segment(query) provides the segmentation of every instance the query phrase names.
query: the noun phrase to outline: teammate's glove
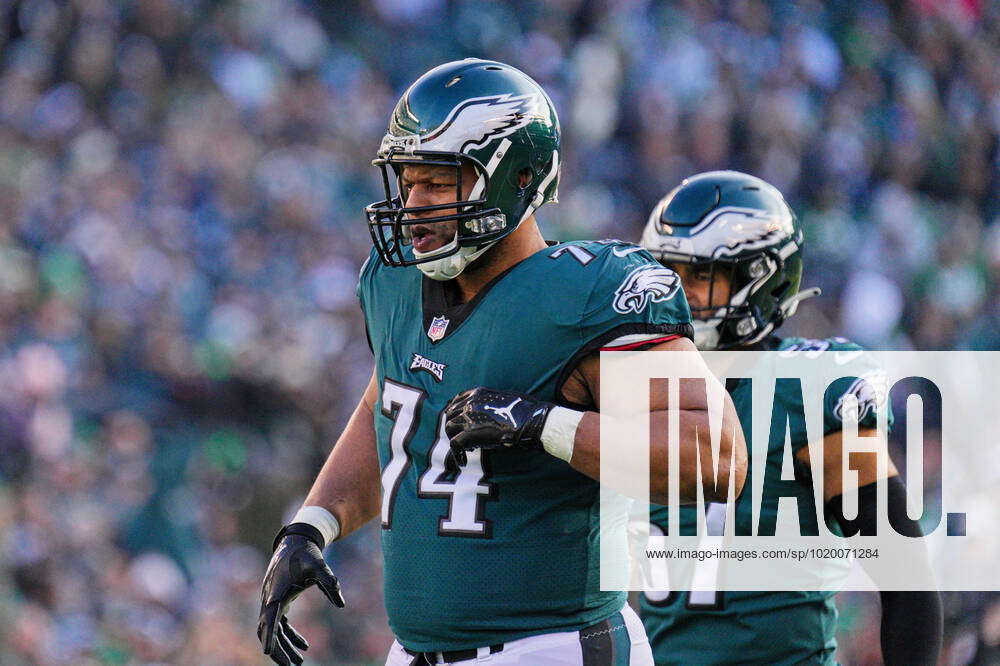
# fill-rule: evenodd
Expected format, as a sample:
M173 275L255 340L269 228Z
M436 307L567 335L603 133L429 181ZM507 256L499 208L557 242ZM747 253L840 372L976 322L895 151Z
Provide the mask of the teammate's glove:
M494 449L502 446L514 448L541 448L541 434L547 418L554 405L550 403L537 400L526 394L478 387L463 392L455 396L446 407L446 418L445 429L450 441L452 456L459 465L466 465L466 451L477 449Z
M309 646L305 639L292 628L287 619L286 614L291 604L299 594L314 584L323 592L330 602L341 608L346 604L341 594L339 582L327 565L322 555L323 537L318 529L306 523L293 523L281 529L275 539L275 549L265 575L261 595L262 599L257 634L262 644L264 653L281 666L302 665L303 657L296 649L306 650Z

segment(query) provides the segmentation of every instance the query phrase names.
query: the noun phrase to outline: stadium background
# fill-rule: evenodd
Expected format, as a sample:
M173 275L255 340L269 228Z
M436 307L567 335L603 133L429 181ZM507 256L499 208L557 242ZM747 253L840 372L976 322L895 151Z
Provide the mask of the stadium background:
M1000 5L989 0L762 2L758 0L491 2L396 0L361 2L28 0L0 5L0 660L5 664L262 664L254 632L259 586L273 533L304 492L354 405L371 367L353 288L370 241L359 209L379 196L372 159L393 102L412 79L439 62L474 55L504 60L531 74L550 92L563 121L565 158L560 202L539 214L547 238L637 238L651 205L686 174L731 167L758 174L783 189L807 229L807 286L820 285L826 294L805 304L785 332L844 335L879 349L996 349L1000 343L1000 252L998 138L1000 131ZM344 584L349 610L336 613L314 592L302 596L292 615L313 644L312 663L381 663L390 640L382 611L377 534L371 528L329 548L328 557ZM996 663L1000 641L1000 604L994 594L948 594L945 599L947 663ZM878 661L876 596L841 594L842 662Z

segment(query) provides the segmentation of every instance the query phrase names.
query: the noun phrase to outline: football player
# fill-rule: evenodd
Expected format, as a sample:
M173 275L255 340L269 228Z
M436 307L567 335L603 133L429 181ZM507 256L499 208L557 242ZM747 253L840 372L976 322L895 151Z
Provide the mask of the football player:
M774 332L795 312L798 302L819 290L800 291L803 237L797 219L779 191L759 178L733 171L715 171L689 177L657 204L647 222L641 242L657 259L680 274L694 320L695 342L700 350L746 349L794 352L861 352L858 346L840 337L815 340L777 337ZM653 648L656 664L835 664L837 614L833 592L666 591L642 594L641 615ZM941 638L941 607L937 592L882 592L881 644L886 664L936 664ZM859 436L875 435L877 397L845 378L825 403L823 483L826 521L833 533L843 534L839 521L842 516L841 408L844 393L854 392L859 404ZM919 525L907 517L905 489L890 459L887 484L890 514L909 536L921 536ZM860 470L858 524L870 528L876 524L875 499L877 472ZM783 425L771 432L766 470L780 478L785 437ZM750 385L742 382L730 391L745 428L750 421ZM790 437L801 472L808 473L809 460L805 430L793 428ZM750 535L753 518L749 493L736 501L735 520ZM779 479L784 491L814 507L812 485ZM652 533L666 532L667 508L651 504ZM680 509L680 524L694 526L697 508L688 505ZM758 524L774 524L776 507L764 505ZM708 519L725 514L725 505L713 504L708 507ZM802 399L796 395L776 395L790 406Z
M653 661L641 623L622 594L598 589L599 403L597 352L607 348L693 350L688 308L676 275L637 246L615 242L579 242L548 246L540 234L533 213L546 202L555 202L560 169L559 122L547 94L524 73L499 62L471 59L444 64L422 75L398 100L374 165L380 169L386 198L365 208L374 248L360 275L358 290L376 366L369 385L296 517L279 532L264 583L258 634L267 653L279 664L301 663L306 641L291 628L285 614L296 596L314 583L338 606L344 605L337 580L322 559L323 547L378 516L382 529L385 607L395 640L386 663L392 666L489 660L491 664L645 664ZM738 491L745 475L745 444L739 429L721 442L726 460L733 451L737 463L722 473L722 489L732 475ZM708 413L682 393L678 407L705 428ZM666 395L653 395L651 419L666 419ZM692 498L697 480L692 472L681 477L681 494ZM653 438L653 460L665 464L666 442ZM652 480L652 497L666 496L666 477ZM726 407L730 424L738 423L731 401Z

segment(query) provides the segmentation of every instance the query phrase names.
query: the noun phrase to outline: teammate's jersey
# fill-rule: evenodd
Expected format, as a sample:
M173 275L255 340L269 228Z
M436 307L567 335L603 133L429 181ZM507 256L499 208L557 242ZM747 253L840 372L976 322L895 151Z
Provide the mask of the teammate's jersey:
M768 592L764 591L684 592L641 595L641 614L658 665L759 664L834 664L837 612L832 591ZM780 480L784 446L786 441L785 422L778 419L771 427L765 471L769 483L780 484L782 493L805 503L805 517L800 512L800 529L815 528L815 504L811 488L795 481ZM874 400L849 379L841 379L827 392L824 408L824 435L840 430L842 397L851 392L859 399L859 427L876 427ZM771 349L790 354L827 351L860 352L862 348L841 337L815 341L801 338L769 339ZM729 390L745 432L750 428L751 394L749 382L739 382ZM749 534L753 524L752 503L745 493L736 503L735 517L738 531ZM784 390L779 386L775 399L790 411L802 410L801 393ZM788 437L794 453L807 444L806 432L793 421ZM667 507L650 505L650 521L665 532L668 522ZM696 524L697 508L690 506L680 508L681 534ZM758 526L775 523L777 503L763 503ZM709 521L720 514L724 520L724 504L714 504L709 507ZM825 522L834 534L842 534L839 524L828 515ZM748 463L747 488L752 487L752 464ZM854 366L865 366L865 359L858 359Z
M638 247L618 242L576 242L552 246L527 258L488 284L468 304L449 304L450 284L425 279L417 269L384 268L374 253L361 272L358 290L375 359L378 386L375 425L382 478L382 512L385 602L390 626L405 647L415 650L453 650L497 644L540 633L578 630L616 613L624 603L624 593L599 591L597 544L598 484L544 451L472 451L458 475L444 468L449 439L443 434L443 408L458 392L478 386L524 392L545 401L562 402L557 391L583 356L624 335L690 335L690 314L678 277Z

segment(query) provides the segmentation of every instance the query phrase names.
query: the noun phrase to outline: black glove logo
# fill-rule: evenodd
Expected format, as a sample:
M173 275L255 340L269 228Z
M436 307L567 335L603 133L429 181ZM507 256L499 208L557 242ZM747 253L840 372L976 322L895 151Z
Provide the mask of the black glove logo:
M514 428L518 428L517 423L511 411L516 404L523 400L519 397L505 407L501 408L491 405L486 405L484 408L497 414L498 416L502 416L509 419Z
M446 419L445 430L450 440L451 452L450 458L459 465L465 465L467 461L466 452L475 449L489 450L503 447L513 449L538 449L542 447L540 437L547 416L553 405L521 393L477 387L456 395L445 408Z

